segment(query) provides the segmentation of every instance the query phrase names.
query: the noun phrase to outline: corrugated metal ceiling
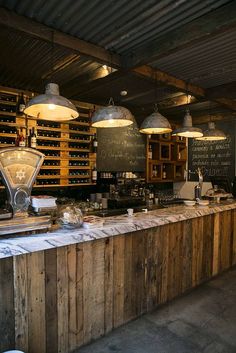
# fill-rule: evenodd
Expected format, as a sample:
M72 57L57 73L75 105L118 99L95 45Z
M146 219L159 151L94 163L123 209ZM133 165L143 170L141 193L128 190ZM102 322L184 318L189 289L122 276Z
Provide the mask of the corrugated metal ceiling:
M200 43L176 52L154 62L151 66L172 74L173 75L186 81L189 81L205 88L217 86L226 83L236 81L236 29L229 32L223 33L216 36L215 37Z
M135 50L158 38L163 37L172 31L235 0L144 0L90 0L26 0L22 1L12 0L0 0L0 6L52 28L108 49L119 54L123 57L135 53ZM60 85L62 93L66 92L66 97L103 104L113 91L115 100L127 106L144 107L145 113L148 106L152 109L155 98L153 81L138 77L131 73L123 72L118 80L102 80L102 82L93 82L93 74L102 68L101 64L80 56L79 53L56 44L52 54L52 44L6 27L0 27L0 39L2 49L0 63L0 81L2 85L41 92L52 68L56 70L53 77ZM151 63L151 66L184 80L206 88L236 81L236 30L231 30L177 51ZM159 87L157 91L157 102L180 93L177 89L168 87L164 89ZM122 99L119 93L121 89L128 89L128 96ZM206 109L206 106L199 104L200 109ZM97 81L101 81L98 76L94 75ZM181 107L177 107L176 111L181 111Z
M147 40L155 39L221 6L230 2L230 0L163 0L159 1L151 0L121 0L117 1L111 0L95 0L91 1L83 0L79 0L75 1L71 0L26 0L22 1L14 0L0 0L0 5L19 14L33 19L39 22L92 43L96 44L121 54L132 51L137 47L145 44Z

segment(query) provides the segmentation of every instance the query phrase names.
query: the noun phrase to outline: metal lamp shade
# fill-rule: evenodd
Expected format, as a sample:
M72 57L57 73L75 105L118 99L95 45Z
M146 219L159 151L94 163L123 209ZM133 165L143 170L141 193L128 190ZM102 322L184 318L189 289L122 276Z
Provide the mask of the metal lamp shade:
M74 119L78 117L79 115L74 104L64 97L59 95L59 86L54 83L50 83L46 85L45 94L39 95L33 98L27 103L24 113L30 116L45 120L60 121L65 121Z
M172 130L171 126L168 120L157 111L155 111L142 122L139 132L146 134L157 134L170 133Z
M92 126L98 128L106 128L123 127L128 126L134 123L134 118L130 111L122 106L108 105L109 106L98 109L93 115L92 118Z
M180 136L190 138L197 138L203 136L202 130L200 128L194 127L192 125L192 118L190 114L189 110L186 110L186 113L184 117L183 127L177 129L173 131L172 135L175 136Z
M197 140L208 141L214 141L225 140L226 138L226 137L225 133L221 130L215 128L215 123L213 122L209 122L208 125L208 129L203 132L203 136L198 138L197 139Z

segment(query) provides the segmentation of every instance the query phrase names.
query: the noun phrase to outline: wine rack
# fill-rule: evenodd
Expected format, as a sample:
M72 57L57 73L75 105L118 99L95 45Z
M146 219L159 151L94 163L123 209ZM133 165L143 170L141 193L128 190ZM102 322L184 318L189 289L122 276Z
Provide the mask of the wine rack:
M158 182L167 182L180 181L184 180L184 172L186 165L187 154L187 150L186 139L184 138L175 137L170 134L164 134L160 135L151 135L147 137L146 158L146 180L151 183Z
M91 112L94 106L91 104L80 102L73 102L76 106L79 112L79 117L72 121L62 123L37 119L28 117L23 114L18 113L18 101L22 91L1 87L0 92L0 147L3 148L15 146L15 142L17 134L17 130L21 128L25 137L30 129L35 128L37 133L37 149L45 155L45 159L36 180L34 187L57 187L76 186L95 185L92 181L92 169L96 162L96 154L92 152L91 142L96 130L91 127ZM25 101L31 98L31 93L27 92L23 92Z

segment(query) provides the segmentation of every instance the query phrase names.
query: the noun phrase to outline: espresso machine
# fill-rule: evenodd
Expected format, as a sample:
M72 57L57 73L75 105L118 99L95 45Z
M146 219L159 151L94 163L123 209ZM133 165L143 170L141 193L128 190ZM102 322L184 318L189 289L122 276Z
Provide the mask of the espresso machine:
M12 147L14 148L0 149L0 171L2 180L6 188L8 199L7 203L8 207L11 211L10 215L11 219L4 219L8 217L0 217L0 235L11 234L22 232L49 228L51 224L49 216L30 216L28 213L28 208L31 202L31 190L44 159L44 155L35 149L22 147Z

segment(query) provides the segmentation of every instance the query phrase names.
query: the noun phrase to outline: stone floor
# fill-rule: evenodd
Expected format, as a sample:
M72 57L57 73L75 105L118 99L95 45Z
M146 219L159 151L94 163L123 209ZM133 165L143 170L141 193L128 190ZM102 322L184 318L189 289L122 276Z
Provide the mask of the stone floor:
M207 283L197 288L190 293L169 303L155 311L125 325L115 330L107 336L102 338L91 344L81 348L76 352L81 353L189 353L236 353L236 267L234 269Z

